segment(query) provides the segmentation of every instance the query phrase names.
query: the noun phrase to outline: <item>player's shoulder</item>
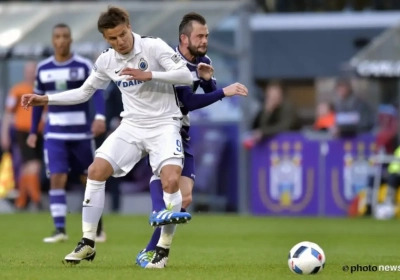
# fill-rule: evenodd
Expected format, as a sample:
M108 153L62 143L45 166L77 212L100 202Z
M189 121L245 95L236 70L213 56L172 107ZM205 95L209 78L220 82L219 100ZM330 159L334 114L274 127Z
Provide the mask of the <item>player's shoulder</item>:
M199 61L203 63L210 64L212 64L212 60L211 59L208 55L203 55L205 56L200 57Z
M104 49L97 59L95 65L94 63L93 68L95 71L99 67L103 68L107 68L107 64L108 66L113 57L115 57L115 50L111 47Z
M37 71L44 70L45 70L51 67L54 67L54 56L51 56L47 58L38 62L37 67L36 65Z
M85 57L78 54L74 54L73 59L74 62L78 64L84 65L85 66L89 69L93 68L92 67L92 63L91 60Z
M158 37L140 35L142 48L143 47L149 49L151 49L155 47L158 48L165 48L169 47L166 42L162 39Z
M142 45L154 45L158 43L161 39L158 37L143 35L137 35L141 37L140 38Z

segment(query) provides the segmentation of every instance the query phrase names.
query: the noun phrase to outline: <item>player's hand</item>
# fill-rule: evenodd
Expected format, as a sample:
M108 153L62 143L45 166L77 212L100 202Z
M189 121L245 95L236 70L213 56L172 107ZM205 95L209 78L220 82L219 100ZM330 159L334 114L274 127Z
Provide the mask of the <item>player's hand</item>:
M248 89L243 85L239 83L235 83L233 84L228 86L224 88L223 89L224 95L228 97L237 95L246 96L248 95Z
M152 73L150 72L146 72L138 69L128 68L124 68L120 73L119 75L121 76L126 75L131 76L126 80L148 81L150 81L152 78Z
M29 134L29 135L26 142L27 144L30 148L34 148L36 147L37 139L37 135L35 134Z
M93 133L94 137L96 137L104 133L105 133L106 129L106 122L104 120L96 119L98 120L94 120L92 124L91 131Z
M214 74L214 70L212 66L208 64L204 63L199 63L197 67L197 71L199 76L200 77L207 81L208 81L212 78Z
M26 110L33 106L44 106L48 104L48 96L44 95L28 94L24 94L21 99L21 106Z

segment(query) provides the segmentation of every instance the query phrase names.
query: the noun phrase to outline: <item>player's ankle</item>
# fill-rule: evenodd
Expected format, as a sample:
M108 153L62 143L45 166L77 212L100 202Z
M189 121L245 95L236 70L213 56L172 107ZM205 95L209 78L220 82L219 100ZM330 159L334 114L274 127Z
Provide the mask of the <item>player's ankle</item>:
M82 238L83 242L87 245L93 248L95 245L95 241L91 239L87 238L83 237L85 238Z

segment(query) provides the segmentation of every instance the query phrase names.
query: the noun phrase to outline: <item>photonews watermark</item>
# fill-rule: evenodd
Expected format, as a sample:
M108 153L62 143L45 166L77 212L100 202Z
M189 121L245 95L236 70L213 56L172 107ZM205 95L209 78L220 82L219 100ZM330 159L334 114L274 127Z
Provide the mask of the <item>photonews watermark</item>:
M400 265L362 265L358 264L356 265L344 265L342 268L343 271L352 273L357 272L400 272Z

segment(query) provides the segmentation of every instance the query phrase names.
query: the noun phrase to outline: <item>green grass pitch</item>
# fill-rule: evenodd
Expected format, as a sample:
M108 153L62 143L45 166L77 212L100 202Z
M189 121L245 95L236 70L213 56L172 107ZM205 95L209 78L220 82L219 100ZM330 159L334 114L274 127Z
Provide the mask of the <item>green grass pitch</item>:
M303 277L311 277L321 279L399 279L400 272L342 272L343 265L400 265L399 250L400 246L400 221L377 221L369 219L286 218L242 217L235 216L194 215L190 224L178 227L170 257L169 266L162 270L145 270L134 265L136 254L146 245L152 229L147 223L147 216L119 216L107 215L104 219L108 239L107 243L97 245L97 256L93 263L83 262L75 267L62 264L63 257L73 249L81 236L81 224L80 215L68 215L67 226L70 241L60 244L44 244L41 239L52 231L52 221L49 214L14 214L12 215L0 215L0 279L27 280L98 279L160 279L181 280L200 279L204 280L263 279L282 280ZM288 252L293 245L306 240L318 243L324 250L327 258L325 270L315 276L304 276L293 274L287 266Z

